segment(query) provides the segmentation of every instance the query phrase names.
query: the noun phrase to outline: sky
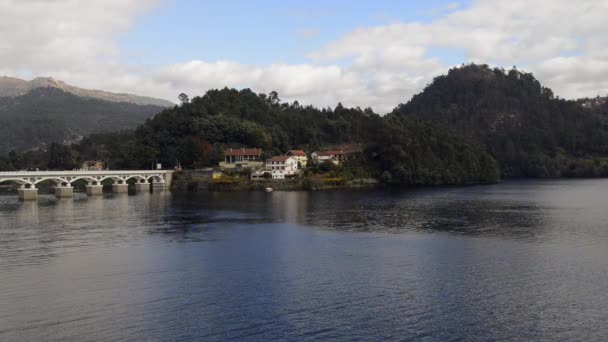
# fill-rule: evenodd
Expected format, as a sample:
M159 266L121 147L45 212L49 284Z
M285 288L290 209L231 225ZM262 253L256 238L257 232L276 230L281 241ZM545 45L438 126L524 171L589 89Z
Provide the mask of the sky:
M283 101L298 101L302 104L333 107L339 102L346 106L371 107L379 113L387 112L400 103L406 102L439 75L444 74L452 67L472 62L507 68L514 66L534 74L543 84L552 88L556 95L566 98L591 97L608 93L608 0L540 0L402 1L392 0L356 1L297 1L115 0L93 1L69 0L0 0L0 74L28 79L36 77L52 77L80 87L158 97L177 102L177 95L183 91L191 97L204 94L208 89L225 87L246 88L265 93L275 90Z

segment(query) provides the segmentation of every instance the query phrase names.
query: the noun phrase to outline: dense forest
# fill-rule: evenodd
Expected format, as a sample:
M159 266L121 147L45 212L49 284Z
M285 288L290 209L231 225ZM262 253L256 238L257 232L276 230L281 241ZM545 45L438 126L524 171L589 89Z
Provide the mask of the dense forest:
M99 132L108 132L135 127L162 110L163 107L151 105L140 105L123 102L113 102L90 98L82 97L54 88L36 88L21 96L9 97L0 97L0 155L4 155L11 150L22 150L41 147L54 141L61 142L77 137Z
M583 106L580 101L569 101L556 97L551 90L541 85L532 75L515 69L507 70L472 64L450 70L448 74L438 77L419 94L415 95L410 101L397 107L391 115L433 121L470 140L479 141L500 164L503 176L559 177L564 176L608 176L608 163L604 157L608 155L608 143L606 132L606 115L604 106Z
M257 94L248 89L239 90L229 89L212 90L191 100L184 94L180 95L181 105L164 110L133 130L90 135L77 144L67 146L55 143L45 150L24 153L12 152L5 158L0 158L0 169L49 168L75 168L84 160L93 159L105 160L112 169L150 168L158 162L167 167L199 168L217 165L225 149L240 147L261 147L266 157L297 148L311 151L349 143L361 144L364 148L362 153L350 163L367 176L378 178L387 183L404 184L460 184L493 182L502 177L571 177L608 176L608 102L601 98L572 101L561 99L535 79L533 75L515 69L507 70L472 64L451 69L447 75L435 78L423 91L385 116L378 115L369 108L347 108L339 104L334 108L319 108L281 101L277 93Z
M163 111L132 131L92 135L71 146L52 144L47 152L12 153L4 162L4 168L74 168L81 160L100 159L108 162L110 168L117 169L149 168L159 162L169 168L179 163L183 168L194 168L217 165L225 149L231 147L261 147L266 156L285 153L289 149L299 148L309 151L345 143L356 143L364 145L364 152L352 161L370 177L382 178L386 183L413 184L455 184L489 182L497 182L499 173L497 164L482 148L432 124L397 117L385 118L368 109L346 108L339 104L334 108L319 109L312 106L301 106L297 102L289 103L281 102L276 92L257 94L248 89L240 90L227 89L211 90L201 97L195 97L190 101L183 95L183 104Z

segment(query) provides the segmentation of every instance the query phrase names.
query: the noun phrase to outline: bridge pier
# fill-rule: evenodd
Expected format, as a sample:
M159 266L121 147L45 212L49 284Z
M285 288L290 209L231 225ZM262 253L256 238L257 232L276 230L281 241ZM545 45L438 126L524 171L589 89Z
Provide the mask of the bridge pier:
M30 185L30 188L26 188L26 184L23 184L18 190L18 194L19 200L24 201L33 201L37 200L37 196L38 190L34 185Z
M163 191L167 189L166 184L163 182L153 182L152 185L152 190L155 191Z
M139 182L135 183L135 188L136 192L149 192L150 190L150 183L146 182Z
M68 184L67 186L59 186L55 187L55 196L58 198L68 198L73 197L73 188L72 186Z
M98 195L102 195L103 193L103 186L99 184L98 185L94 185L90 184L86 186L86 191L87 195L92 196Z
M124 183L114 183L112 186L112 192L115 193L128 193L128 184Z

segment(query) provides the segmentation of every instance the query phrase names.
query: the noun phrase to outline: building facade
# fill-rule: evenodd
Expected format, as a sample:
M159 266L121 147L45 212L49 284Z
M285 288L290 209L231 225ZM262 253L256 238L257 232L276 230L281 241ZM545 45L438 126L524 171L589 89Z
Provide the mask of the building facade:
M294 158L299 162L299 166L302 168L306 168L307 166L308 158L306 154L303 150L291 150L286 153L286 156L289 156Z
M89 160L89 161L84 161L81 168L84 170L96 171L100 171L105 169L105 163L102 161L96 161Z
M316 151L311 154L312 160L313 163L318 164L326 162L330 162L336 165L347 161L355 155L362 153L363 150L361 144L348 144L337 147L334 150Z
M224 161L219 163L220 168L225 169L234 169L239 170L247 168L254 170L264 166L264 164L261 159L262 150L257 148L251 149L247 149L243 148L239 149L234 149L230 148L224 152Z
M313 163L318 164L320 164L328 162L332 163L336 165L343 161L342 154L340 151L316 151L311 154L311 155Z
M266 160L265 172L272 174L272 179L285 179L292 178L296 177L299 173L298 160L293 157L289 156L276 156Z

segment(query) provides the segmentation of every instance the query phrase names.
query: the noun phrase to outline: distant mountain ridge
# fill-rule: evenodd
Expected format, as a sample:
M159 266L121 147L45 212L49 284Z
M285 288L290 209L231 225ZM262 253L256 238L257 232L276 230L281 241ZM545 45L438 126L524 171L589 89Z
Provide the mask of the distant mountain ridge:
M0 152L0 156L11 150L23 150L42 147L52 142L67 142L94 133L118 131L133 128L142 123L147 119L162 111L164 107L152 105L142 105L126 102L113 102L90 97L78 96L55 87L37 87L19 96L8 96L0 97Z
M24 95L34 89L43 88L55 88L77 96L102 100L113 102L123 102L141 105L151 105L163 107L171 107L175 105L171 102L163 99L124 93L114 93L105 91L85 89L70 85L62 81L47 77L39 77L28 81L12 77L4 76L0 78L0 97L12 97Z

